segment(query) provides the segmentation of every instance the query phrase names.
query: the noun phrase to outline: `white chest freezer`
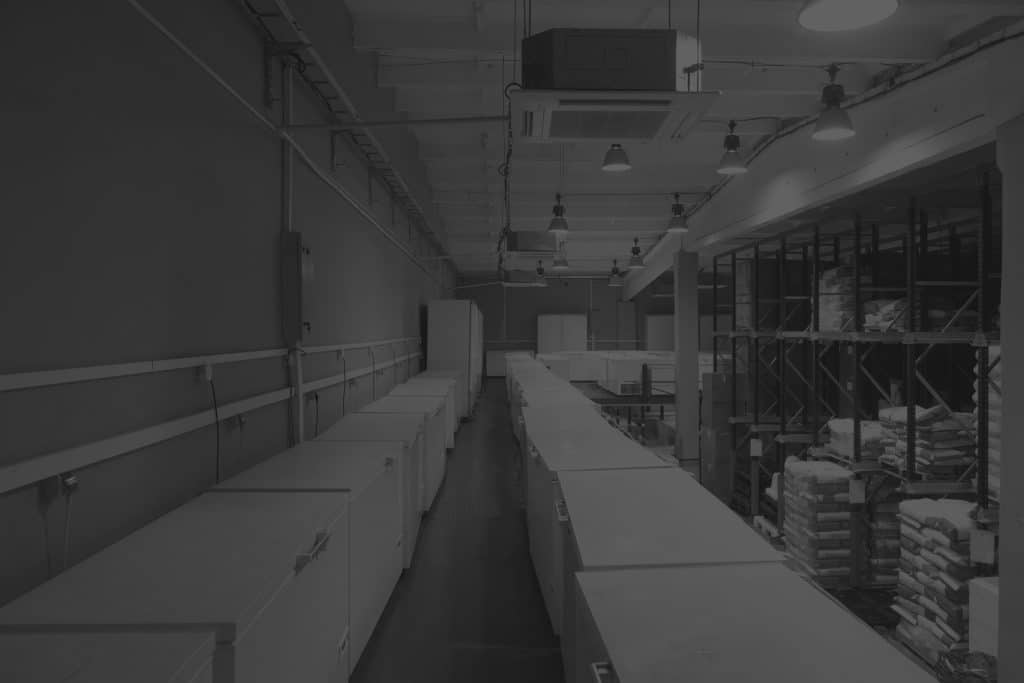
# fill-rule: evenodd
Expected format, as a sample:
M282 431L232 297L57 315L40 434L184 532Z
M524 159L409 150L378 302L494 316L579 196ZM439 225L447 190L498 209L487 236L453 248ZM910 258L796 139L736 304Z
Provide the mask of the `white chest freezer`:
M401 473L402 445L394 442L367 442L314 441L303 443L253 467L217 486L215 491L343 490L349 494L349 614L350 644L349 654L350 674L355 667L397 583L403 569L403 503Z
M101 633L78 632L60 633L0 634L0 680L9 683L213 683L212 661L215 645L213 631L203 632L154 633L135 632Z
M680 681L712 681L716 683L753 683L771 680L794 683L936 683L934 678L888 643L881 635L792 571L779 564L744 564L717 566L631 569L577 574L579 639L576 683L676 683Z
M589 470L670 469L675 467L667 463L602 420L592 428L573 432L567 423L564 431L536 428L531 430L530 425L538 425L543 421L534 414L538 409L524 408L529 454L526 460L527 491L526 504L527 523L531 555L555 634L561 634L563 578L563 542L561 524L557 506L562 501L558 479L559 472ZM557 421L558 414L547 413L547 419Z
M336 492L240 493L205 493L11 602L0 610L0 628L5 631L31 629L62 630L214 630L217 644L213 662L214 683L279 683L286 680L306 681L347 680L348 544L347 494Z
M436 379L448 379L456 382L456 386L455 407L457 416L459 420L469 415L471 405L469 399L469 391L467 387L467 378L465 372L454 370L426 370L409 378L409 380Z
M364 443L381 442L390 443L401 448L401 457L399 467L403 490L402 516L403 558L403 568L410 568L419 532L422 509L422 485L424 430L425 424L423 418L415 414L399 415L354 413L344 417L317 438L316 442L351 442Z
M451 449L455 448L455 437L459 423L459 418L456 412L455 401L457 389L455 379L439 378L413 378L408 381L393 388L389 396L439 396L445 398L445 420L447 425L446 440L446 448Z
M387 396L365 406L358 412L370 414L376 413L392 415L397 414L412 414L420 416L425 422L424 453L423 467L421 471L422 511L427 512L432 506L445 476L447 458L445 412L445 398L438 396Z
M782 562L786 558L683 470L638 469L634 470L574 471L560 472L558 476L564 504L561 509L564 571L561 579L564 587L561 644L567 680L575 680L575 572L650 566L686 566L743 563Z

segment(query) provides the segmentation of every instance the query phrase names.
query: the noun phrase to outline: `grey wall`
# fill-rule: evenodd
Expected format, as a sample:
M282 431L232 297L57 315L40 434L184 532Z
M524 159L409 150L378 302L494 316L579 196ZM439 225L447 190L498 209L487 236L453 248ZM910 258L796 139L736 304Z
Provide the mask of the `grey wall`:
M588 331L596 339L599 349L627 349L644 348L646 329L643 315L671 315L673 311L672 299L654 298L643 292L631 302L620 301L622 288L607 287L607 278L581 279L559 279L551 277L546 288L524 287L503 287L497 284L456 289L456 297L475 299L484 317L484 337L488 349L535 349L537 334L537 316L544 314L588 314Z
M281 347L278 259L281 222L281 145L124 1L78 3L39 0L7 6L1 33L7 55L22 55L7 73L0 123L5 131L3 199L5 244L0 250L3 333L0 337L0 374ZM424 303L446 292L301 165L296 172L294 224L312 249L316 272L309 299L310 346L419 335ZM0 394L1 465L203 411L211 406L210 388L189 370ZM203 491L214 480L215 430L211 427L81 470L70 523L70 560L76 562ZM254 104L262 108L262 43L236 2L226 0L145 0L148 8ZM62 500L42 511L34 485L0 496L0 604L47 578L46 537L55 563L59 562L65 511ZM349 51L350 23L341 2L303 0L294 4L302 22L335 33L328 55L368 118L384 116L391 99L373 87L372 60ZM288 441L287 407L282 403L250 413L244 427L221 425L222 469L227 475L284 449ZM287 386L287 371L280 359L216 367L213 377L221 404ZM320 426L353 409L410 372L405 367L320 393ZM414 144L407 134L390 131L386 143L395 162L403 162L416 192L427 195ZM368 202L369 176L356 156L349 155L335 177ZM381 220L405 236L409 228L377 185L372 206ZM341 372L343 360L333 354L305 359L307 379ZM329 163L327 134L312 133L300 139L325 166ZM299 120L319 120L318 110L302 96L295 111ZM371 355L363 350L343 359L348 369L368 365ZM316 413L310 403L306 431L312 435ZM393 350L377 349L376 360L389 360Z

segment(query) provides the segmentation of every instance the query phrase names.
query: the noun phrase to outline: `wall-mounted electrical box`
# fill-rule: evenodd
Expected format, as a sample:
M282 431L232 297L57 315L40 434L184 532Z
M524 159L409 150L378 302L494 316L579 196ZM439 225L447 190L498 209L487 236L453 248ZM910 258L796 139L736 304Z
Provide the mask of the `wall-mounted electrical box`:
M285 340L288 347L292 347L304 341L311 330L312 324L309 318L306 304L309 285L313 278L313 266L310 248L303 242L301 232L287 232L282 234L281 254L283 317Z

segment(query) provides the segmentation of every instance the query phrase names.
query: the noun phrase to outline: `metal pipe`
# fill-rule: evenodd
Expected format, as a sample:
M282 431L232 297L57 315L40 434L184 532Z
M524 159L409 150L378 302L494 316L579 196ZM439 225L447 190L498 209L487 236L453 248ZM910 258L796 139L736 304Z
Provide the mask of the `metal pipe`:
M376 216L346 189L337 183L330 174L322 169L288 132L281 129L252 105L236 90L165 26L135 0L128 0L129 4L135 8L142 16L247 110L255 118L267 128L287 141L306 166L323 182L347 202L365 219L408 257L436 283L440 285L444 284L403 244L377 220Z
M412 126L450 125L507 122L508 116L471 116L463 117L392 120L360 121L343 124L315 123L290 125L283 128L288 131L320 130L339 131L347 131L374 128Z

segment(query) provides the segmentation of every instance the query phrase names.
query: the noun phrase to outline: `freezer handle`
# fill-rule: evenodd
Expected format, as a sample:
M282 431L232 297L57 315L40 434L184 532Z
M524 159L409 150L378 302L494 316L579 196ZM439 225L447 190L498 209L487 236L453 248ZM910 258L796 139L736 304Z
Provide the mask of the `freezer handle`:
M562 523L565 523L569 521L569 516L567 506L564 500L555 502L555 509L558 521Z
M606 683L606 679L611 676L612 672L610 663L606 662L591 662L591 669L595 683Z
M317 531L314 541L309 551L297 555L295 560L294 571L296 575L300 573L326 549L330 534L326 531Z

